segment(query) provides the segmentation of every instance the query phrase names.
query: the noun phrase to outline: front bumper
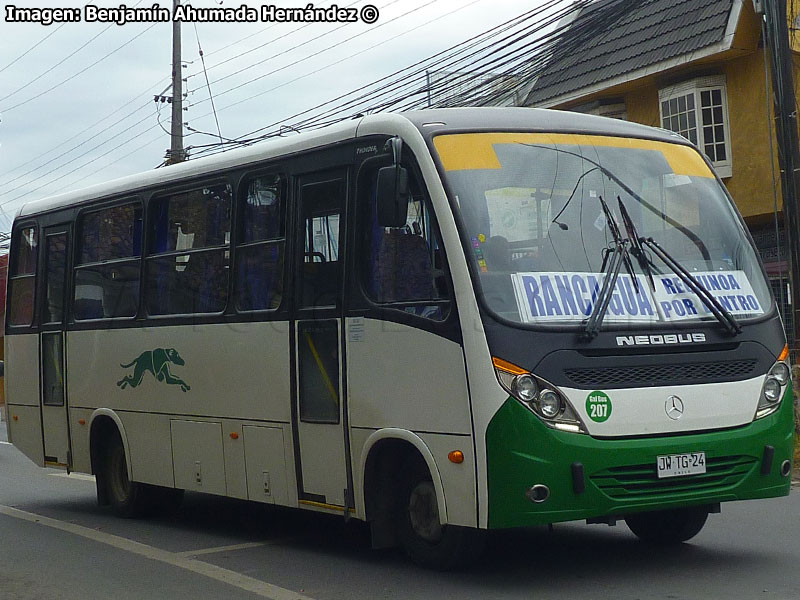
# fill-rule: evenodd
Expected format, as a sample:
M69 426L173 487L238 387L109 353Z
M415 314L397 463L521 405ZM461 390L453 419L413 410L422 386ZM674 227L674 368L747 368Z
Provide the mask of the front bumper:
M487 433L489 528L497 528L538 525L556 522L626 514L636 512L739 500L782 496L790 493L791 477L780 474L781 463L792 458L794 443L793 396L789 385L780 408L775 414L742 427L690 434L626 439L597 439L587 435L552 430L513 398L509 398L490 423ZM656 475L656 456L704 450L707 460L707 474L660 479ZM551 494L544 503L532 503L525 494L535 484L547 485ZM762 463L766 445L775 449L768 473L762 475ZM584 492L574 476L576 463L582 466Z

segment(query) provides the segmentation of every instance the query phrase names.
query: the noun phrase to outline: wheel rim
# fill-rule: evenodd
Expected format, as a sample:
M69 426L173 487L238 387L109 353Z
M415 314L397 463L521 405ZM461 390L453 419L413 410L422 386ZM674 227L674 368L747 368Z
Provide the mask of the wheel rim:
M114 497L120 501L124 501L129 497L131 485L127 471L127 467L124 456L124 452L121 448L117 448L112 454L110 460L110 475L109 479L111 492Z
M409 498L408 515L412 529L418 537L430 543L437 543L442 539L443 529L439 518L438 503L434 486L429 480L417 484L411 492Z

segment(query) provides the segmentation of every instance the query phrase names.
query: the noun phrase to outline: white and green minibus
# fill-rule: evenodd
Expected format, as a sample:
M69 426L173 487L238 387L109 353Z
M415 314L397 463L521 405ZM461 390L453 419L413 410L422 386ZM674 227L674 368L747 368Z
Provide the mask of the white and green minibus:
M458 565L478 548L486 530L582 520L609 524L622 519L645 541L667 543L689 540L724 501L786 496L790 488L793 422L788 352L779 314L754 245L728 193L699 150L679 135L622 121L563 112L507 108L438 110L362 116L316 132L297 134L24 205L13 223L5 338L9 440L36 463L96 475L98 500L124 517L175 504L185 490L332 513L370 522L375 546L401 545L415 561L440 567Z

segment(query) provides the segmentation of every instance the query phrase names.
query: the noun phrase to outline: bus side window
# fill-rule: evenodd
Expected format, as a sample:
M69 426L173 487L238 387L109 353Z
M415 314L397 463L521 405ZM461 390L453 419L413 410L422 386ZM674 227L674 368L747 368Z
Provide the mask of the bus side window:
M27 226L16 231L12 242L13 253L11 259L11 270L9 299L9 324L13 326L30 326L33 321L34 294L35 290L38 240L36 226Z
M136 202L85 213L79 219L79 251L76 263L73 312L75 320L83 320L135 316L138 309L142 229L142 207Z
M285 250L285 226L286 178L279 175L266 175L251 179L247 184L246 193L239 197L239 234L237 239L235 297L236 308L239 312L275 309L279 307L283 293L283 269Z
M411 193L406 224L400 228L378 226L376 212L376 177L372 178L366 217L362 222L366 227L362 252L362 282L368 297L376 303L394 305L393 307L418 316L438 320L446 318L449 294L444 265L444 255L435 220L413 170L409 169L409 188Z
M146 261L145 298L148 313L152 315L219 313L225 309L227 302L232 191L229 184L217 184L152 200L148 226L150 232L148 254Z

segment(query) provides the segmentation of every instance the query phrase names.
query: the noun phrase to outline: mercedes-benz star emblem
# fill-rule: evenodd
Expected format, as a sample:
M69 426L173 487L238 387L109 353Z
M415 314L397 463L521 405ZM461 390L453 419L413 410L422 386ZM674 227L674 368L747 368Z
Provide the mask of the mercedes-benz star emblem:
M684 412L684 403L678 396L672 395L666 401L665 406L665 410L668 417L673 420L677 420L681 418Z

